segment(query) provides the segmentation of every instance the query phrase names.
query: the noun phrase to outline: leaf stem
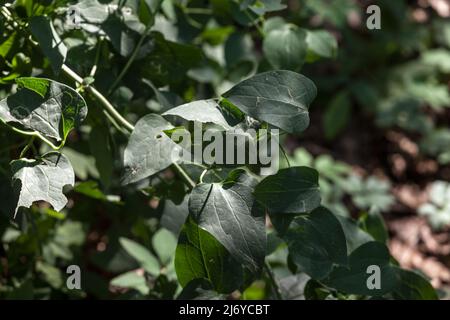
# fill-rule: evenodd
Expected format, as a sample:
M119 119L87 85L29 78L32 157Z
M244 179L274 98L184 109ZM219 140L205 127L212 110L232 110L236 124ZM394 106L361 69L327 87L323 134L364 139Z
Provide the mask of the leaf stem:
M203 183L203 179L206 174L208 171L208 169L207 169L203 170L203 171L200 176L199 181L201 183Z
M289 168L291 167L290 161L288 156L285 150L281 144L279 145L282 152Z
M283 300L283 298L279 287L277 283L274 275L268 263L266 261L264 264L264 268L269 279L271 283L271 285L277 299L278 300Z
M21 152L19 156L19 158L23 158L24 157L26 153L30 148L33 144L35 137L36 136L32 136L29 141L28 143Z
M3 121L0 121L3 123L11 130L21 134L24 135L30 136L37 137L41 140L48 144L52 149L57 150L61 149L64 145L65 144L65 140L64 140L57 146L54 144L48 139L42 135L38 132L34 131L27 131L21 130Z

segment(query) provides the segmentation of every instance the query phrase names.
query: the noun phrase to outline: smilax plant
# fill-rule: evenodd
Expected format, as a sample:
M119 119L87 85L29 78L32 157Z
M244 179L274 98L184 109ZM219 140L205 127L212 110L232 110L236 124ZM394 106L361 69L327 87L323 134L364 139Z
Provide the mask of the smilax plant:
M248 41L235 35L235 47L226 53L230 68L222 80L205 80L210 69L219 67L196 46L177 42L159 32L162 22L175 16L188 28L202 28L206 23L203 18L193 19L189 12L204 12L187 6L187 1L102 1L88 0L71 4L64 1L15 1L1 6L2 36L0 52L5 70L1 80L8 89L0 103L0 119L4 126L19 136L20 153L10 159L11 198L17 200L12 213L19 221L22 215L35 215L37 206L59 218L58 212L79 205L75 198L83 195L107 204L106 215L130 204L133 196L144 198L147 205L129 211L152 210L164 203L164 208L155 225L144 223L133 229L135 240L122 236L116 241L138 272L117 268L111 286L128 289L137 297L168 298L205 298L245 297L257 279L267 281L267 297L281 299L287 298L271 261L277 252L286 252L283 262L291 274L303 274L307 280L303 293L307 299L365 298L436 299L436 294L428 281L414 272L401 269L390 255L384 239L377 238L384 226L377 214L363 223L337 215L321 205L318 171L304 166L289 166L267 175L261 174L266 164L249 162L251 148L237 149L237 145L220 145L216 140L228 133L233 133L245 146L256 145L259 152L277 156L280 144L263 147L262 141L278 141L279 135L300 134L309 126L309 107L318 93L313 81L298 72L303 63L333 56L337 44L327 32L311 32L277 19L264 20L264 14L285 8L281 1L223 1L229 15L246 28L256 27L264 43L263 50L270 66L263 72L241 72L254 66L234 55ZM204 150L209 147L213 156L247 149L244 163L187 161L181 154L184 148ZM228 82L228 88L217 88L205 99L195 100L196 81L186 89L184 80L191 84L193 80L200 82ZM234 30L216 26L203 33L194 41L223 42L222 35ZM49 264L58 257L69 262L73 257L57 253L37 270L46 276L55 272ZM79 14L79 24L75 30L64 25L65 14L70 9ZM216 133L214 141L196 143L196 136L211 129ZM80 157L87 152L81 144L87 134L90 140L89 157ZM176 139L182 132L194 142L188 146ZM89 63L93 66L85 79L79 75ZM117 151L121 161L115 161L111 148ZM93 175L101 184L84 180ZM41 253L46 260L54 247ZM208 60L208 67L200 67L202 59ZM106 192L121 194L118 200ZM256 136L247 133L252 129L258 129ZM91 169L90 161L96 161L96 170ZM124 66L117 73L116 65Z

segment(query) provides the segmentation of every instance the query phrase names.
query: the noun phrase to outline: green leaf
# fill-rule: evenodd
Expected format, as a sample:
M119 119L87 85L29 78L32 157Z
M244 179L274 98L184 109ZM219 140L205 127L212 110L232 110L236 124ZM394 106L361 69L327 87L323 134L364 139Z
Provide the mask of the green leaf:
M84 181L76 184L74 188L74 191L78 193L82 194L93 199L114 203L120 203L120 196L112 195L107 195L103 193L98 184L96 181Z
M174 255L177 244L177 241L174 235L166 229L162 228L156 232L152 239L152 243L153 247L161 261L165 265L170 262Z
M373 237L363 230L359 228L356 222L352 219L338 215L335 216L339 221L343 229L346 239L348 254L350 254L356 249L365 243L373 241Z
M202 58L202 51L194 45L183 44L166 40L163 35L157 32L152 32L151 35L154 46L152 50L145 58L141 67L144 77L151 80L157 87L162 86L168 83L180 83L185 77L187 70L198 65Z
M253 194L253 189L257 182L255 178L243 170L234 170L224 182L220 183L203 183L196 186L192 191L189 202L189 209L194 219L200 227L211 233L230 253L233 257L254 272L260 269L263 263L266 247L265 221L263 212L256 203Z
M364 244L352 252L349 258L349 267L338 267L331 272L327 279L323 281L326 285L348 294L358 294L372 296L379 296L387 293L393 290L396 286L398 282L394 268L390 266L390 255L387 247L383 244L376 241L372 241ZM368 266L376 266L380 268L380 288L369 289L368 284L368 278L372 275L368 271Z
M301 133L309 124L309 119L308 108L310 104L316 96L317 90L313 82L304 76L294 72L280 70L282 71L271 71L259 74L244 81L235 86L222 96L238 107L241 111L258 120L267 122L284 130L290 133Z
M85 154L68 147L64 147L61 152L67 157L72 164L75 174L80 180L86 180L90 176L97 179L99 176L97 169L95 165L95 159L90 155Z
M108 37L113 47L121 56L126 57L131 55L136 45L137 39L138 34L134 31L127 27L126 23L119 17L114 15L110 15L106 21L102 25L102 29Z
M26 77L22 77L17 79L16 78L16 83L21 87L26 88L33 91L37 93L44 99L46 95L50 85L50 82L46 79L42 78Z
M301 29L294 25L290 24L286 24L279 28L273 29L268 33L264 39L263 46L264 53L267 59L274 68L279 69L285 69L295 71L299 71L304 62L307 53L306 34L305 30Z
M231 292L240 286L242 279L242 268L232 257L222 245L210 234L198 226L192 219L188 219L181 232L176 250L175 265L178 280L183 287L187 286L192 280L205 278L210 281L216 291L222 293L227 293Z
M363 180L359 175L350 175L342 185L343 190L350 194L353 202L357 207L364 210L371 209L382 211L387 211L396 199L392 196L391 187L389 180L377 178L376 176L370 176Z
M307 57L306 58L307 62L311 62L315 61L321 57L326 58L332 58L336 56L338 47L336 39L332 34L327 31L323 30L316 30L312 31L307 31L306 41L308 49Z
M267 177L258 184L255 189L255 196L258 202L264 205L271 213L282 214L297 214L309 212L316 208L320 205L320 196L318 180L318 174L316 170L306 167L290 167L292 168L281 169L274 175Z
M33 16L30 22L30 28L33 35L36 39L45 55L49 60L53 70L57 76L66 58L67 53L67 49L63 42L58 35L55 30L50 20L44 16Z
M358 221L358 225L365 231L372 236L375 240L383 243L387 243L388 237L388 233L382 215L378 211L374 210L370 210L369 212L365 212L359 217Z
M189 121L195 121L203 123L213 123L221 126L225 129L229 129L231 128L226 119L224 115L221 111L219 104L215 100L209 99L211 100L200 100L178 106L163 113L163 116L171 115L180 117Z
M179 233L188 215L188 196L186 195L183 201L178 205L171 200L166 199L164 205L160 222L163 227L169 230L173 233L178 236Z
M56 152L51 152L43 156L38 160L22 159L16 160L11 162L11 169L13 174L12 181L14 189L18 192L19 197L15 212L15 215L20 207L30 208L34 201L45 201L51 204L56 211L60 211L64 208L68 201L63 192L64 186L68 185L73 186L75 179L74 173L71 164L65 156Z
M102 184L107 189L111 184L112 177L114 168L114 158L112 148L112 142L110 136L109 130L105 126L99 125L95 125L92 129L89 135L89 144L91 153L95 159L95 165L99 173Z
M334 264L347 265L347 250L344 232L339 222L333 214L324 207L319 207L313 211L308 215L297 217L291 224L291 226L284 237L288 245L291 259L297 265L299 269L315 279L322 279L331 271Z
M438 296L435 290L429 282L423 277L417 273L412 271L406 270L401 269L396 267L393 267L399 279L399 283L393 292L393 294L396 299L413 300L437 300Z
M144 270L150 274L155 276L159 275L160 271L160 266L158 261L155 256L151 253L145 247L138 243L129 239L125 238L120 238L119 241L121 245L126 251L129 255L136 259Z
M147 285L146 280L144 276L139 274L135 271L130 271L126 273L118 276L112 279L110 284L117 287L124 288L133 289L145 295L149 293L149 288Z
M56 289L60 289L62 287L63 283L63 277L61 271L61 270L54 266L45 262L37 261L36 266L36 271L37 271L41 273L44 280L52 287Z
M149 114L140 119L137 123L131 135L127 146L124 153L124 161L125 173L122 179L123 184L133 183L148 177L166 168L179 159L180 155L179 153L180 147L167 136L163 131L173 129L172 125L159 115L153 114Z
M77 128L86 117L87 113L87 107L83 98L73 89L63 84L52 80L40 78L19 78L18 83L24 87L17 92L0 101L0 119L7 123L14 123L19 124L19 128L24 128L31 132L36 132L48 138L56 139L58 141L65 141L68 134L73 128Z
M347 91L342 91L332 99L325 112L323 120L324 122L323 126L324 126L325 137L328 139L332 139L343 130L344 130L348 123L350 119L351 115L351 102L348 95Z
M281 17L277 16L273 17L271 17L264 21L263 30L264 33L267 34L272 31L276 29L281 29L286 24L285 20Z
M240 9L243 10L248 8L250 9L255 13L259 15L263 15L268 12L270 12L282 10L286 8L287 7L286 5L281 3L283 1L281 0L247 0L242 2L240 5Z
M433 228L438 230L442 229L450 224L450 184L447 182L438 180L432 183L429 193L429 197L428 202L420 206L417 213L426 217Z
M12 50L17 42L16 40L17 38L17 34L16 32L12 32L7 39L0 44L0 57L2 57L6 60Z

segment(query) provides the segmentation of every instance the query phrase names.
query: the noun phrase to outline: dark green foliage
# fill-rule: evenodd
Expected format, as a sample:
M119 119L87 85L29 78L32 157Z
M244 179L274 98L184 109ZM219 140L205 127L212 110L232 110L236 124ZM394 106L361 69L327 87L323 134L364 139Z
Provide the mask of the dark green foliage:
M119 298L126 299L223 299L233 292L233 297L331 299L363 298L436 299L435 291L423 276L394 266L386 244L388 237L381 214L393 203L387 185L374 178L365 179L350 175L350 167L327 157L298 156L269 176L262 176L262 163L201 163L184 159L181 152L206 149L204 141L197 143L195 139L209 128L221 134L250 135L251 129L267 129L276 149L282 150L285 135L302 135L310 124L312 105L323 106L323 131L330 144L345 132L355 108L363 109L381 126L396 126L423 133L423 150L445 162L448 157L445 142L430 148L428 141L446 141L446 130L437 132L420 106L423 102L438 110L449 103L441 79L449 71L446 51L419 52L420 62L386 70L380 67L392 59L390 52L417 51L419 41L410 36L408 26L400 26L399 39L368 36L349 31L345 23L347 10L354 8L352 0L336 7L323 0L302 2L302 10L293 12L282 0L238 1L108 1L86 0L76 2L31 0L2 5L0 19L0 191L2 196L0 224L0 298L19 299ZM66 285L66 267L78 264L82 271L82 289L70 290ZM342 215L344 193L350 195L356 207L367 211L356 221ZM382 289L367 287L368 267L380 266ZM397 14L406 1L381 1L389 15ZM189 134L192 149L171 138L182 132ZM416 122L407 121L410 103L421 115ZM307 24L313 15L328 23L314 29ZM334 34L338 32L350 45L341 51ZM408 23L390 16L385 28L396 29L396 23ZM377 73L365 78L364 66L372 63ZM337 62L340 76L328 77L324 71L335 68ZM264 136L260 131L244 145L262 141ZM80 16L72 23L66 13L73 8ZM330 22L334 30L324 30ZM448 23L439 21L448 30Z

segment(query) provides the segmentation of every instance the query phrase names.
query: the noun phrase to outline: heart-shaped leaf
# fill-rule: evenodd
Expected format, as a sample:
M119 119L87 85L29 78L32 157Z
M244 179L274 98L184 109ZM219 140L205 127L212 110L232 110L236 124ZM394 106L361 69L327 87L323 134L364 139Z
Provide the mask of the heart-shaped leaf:
M298 71L303 64L306 56L307 50L306 38L307 34L305 30L301 29L294 25L290 24L286 24L281 27L271 30L266 36L263 43L263 49L266 57L272 66L277 69L285 69L294 71Z
M311 214L295 218L290 228L284 237L288 245L291 259L296 264L299 269L315 279L320 279L325 277L331 271L334 264L347 265L347 252L345 236L340 224L334 215L324 207L318 207Z
M349 267L342 267L340 266L333 270L324 282L326 285L348 294L358 294L372 296L380 296L391 291L397 286L398 282L397 276L395 270L390 264L390 256L388 248L382 243L376 241L372 241L364 244L352 252L349 258ZM369 286L369 282L371 275L379 277L379 288Z
M0 101L0 119L6 123L11 123L20 129L24 129L31 134L34 132L38 133L47 138L54 139L58 141L65 141L68 134L73 128L77 128L86 117L87 113L87 107L83 98L73 89L63 84L52 80L40 78L21 78L16 81L22 87L15 93Z
M252 176L243 170L236 170L231 172L228 178L223 183L205 183L197 185L193 190L190 197L189 208L191 214L200 227L211 233L230 253L235 258L251 270L256 271L261 268L265 254L266 246L265 220L263 212L256 203L253 194L254 187L258 181Z
M73 186L75 179L73 168L67 158L61 154L56 152L52 152L45 155L38 160L21 159L11 162L11 167L13 175L12 180L14 189L18 192L19 196L15 214L17 214L18 209L21 207L29 208L35 201L45 201L51 204L56 211L62 210L67 203L67 199L63 193L64 186L68 185Z
M223 97L236 106L243 112L258 120L266 122L282 129L290 133L301 133L309 124L309 116L308 109L310 104L316 96L317 90L314 84L311 80L300 74L290 71L281 70L262 73L252 77L238 84L225 93Z
M399 279L399 284L393 292L394 297L399 299L410 300L435 300L439 299L437 294L435 290L432 286L424 277L413 271L405 270L401 269L397 267L393 267L395 270Z

